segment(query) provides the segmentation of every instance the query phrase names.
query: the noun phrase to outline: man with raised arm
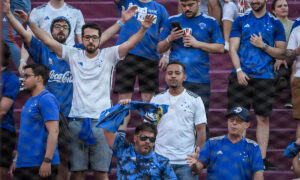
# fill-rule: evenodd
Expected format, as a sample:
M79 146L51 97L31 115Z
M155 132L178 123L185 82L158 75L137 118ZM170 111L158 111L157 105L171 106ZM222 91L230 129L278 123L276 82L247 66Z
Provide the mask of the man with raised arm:
M69 125L71 137L70 146L70 168L72 172L71 178L78 179L84 179L88 169L94 170L96 179L108 179L107 173L111 159L112 152L105 140L102 129L94 127L100 115L101 111L111 107L110 93L112 74L114 66L118 61L123 59L127 54L143 37L147 30L152 24L155 19L153 15L146 15L144 20L141 24L140 30L129 39L121 45L99 50L101 34L101 31L98 25L94 23L85 24L82 28L82 37L84 49L81 49L61 44L51 38L48 34L37 27L24 12L18 10L21 20L27 23L34 34L59 57L66 61L70 66L73 77L73 95L72 104L69 116L72 119Z

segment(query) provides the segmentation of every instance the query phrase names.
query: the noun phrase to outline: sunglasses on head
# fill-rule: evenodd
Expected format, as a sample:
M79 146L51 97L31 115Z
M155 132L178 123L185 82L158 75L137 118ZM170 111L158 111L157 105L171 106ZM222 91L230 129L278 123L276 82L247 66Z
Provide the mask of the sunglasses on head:
M146 141L148 138L150 142L153 143L155 142L156 138L154 137L149 137L145 135L143 135L143 134L139 136L139 139L142 141Z

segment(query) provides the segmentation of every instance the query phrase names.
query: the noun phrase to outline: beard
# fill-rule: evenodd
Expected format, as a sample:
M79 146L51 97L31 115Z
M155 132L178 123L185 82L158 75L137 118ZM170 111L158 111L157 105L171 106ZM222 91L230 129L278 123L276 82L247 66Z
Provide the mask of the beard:
M252 3L250 4L253 11L258 12L259 12L265 7L266 3L266 1L262 2L264 3ZM257 5L255 4L260 5L259 7L255 9L255 8L252 7L255 5Z
M59 33L55 36L52 37L58 42L62 44L64 44L65 43L67 39L66 35L62 32Z
M85 50L90 54L91 54L95 53L98 49L100 47L97 47L93 44L89 44L85 46L84 45Z
M191 11L187 11L185 12L184 13L185 17L190 18L194 18L196 15L198 11L195 12ZM186 14L189 13L189 15Z

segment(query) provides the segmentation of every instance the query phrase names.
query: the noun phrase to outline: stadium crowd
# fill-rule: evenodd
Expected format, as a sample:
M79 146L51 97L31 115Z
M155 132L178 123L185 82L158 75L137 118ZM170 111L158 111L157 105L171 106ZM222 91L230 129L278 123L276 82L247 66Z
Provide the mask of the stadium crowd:
M32 179L84 180L88 172L92 171L95 179L108 179L113 164L117 164L117 179L178 179L187 180L198 179L203 169L207 169L207 179L249 179L262 180L264 170L279 170L267 157L270 129L270 116L272 112L272 106L284 88L291 88L291 97L285 101L292 104L293 117L297 122L295 141L289 144L284 153L286 158L293 158L292 165L296 177L300 178L300 17L294 21L288 19L288 0L273 0L271 12L267 11L265 0L178 0L178 14L170 17L165 7L154 0L114 0L121 17L110 27L103 32L97 23L85 23L84 14L78 9L61 0L52 0L31 10L30 0L2 0L3 19L3 35L1 68L0 131L0 180L12 178L17 180ZM227 91L228 103L226 116L228 133L222 136L210 138L208 124L209 119L208 112L211 97L211 86L209 74L211 61L210 54L222 54L229 53L233 69L228 78L229 82ZM17 95L20 90L29 91L31 96L24 104L21 115L19 132L15 128L14 109ZM137 125L131 142L125 138L131 116L130 110L137 110L144 120ZM246 131L251 124L250 108L253 108L256 121L256 142L247 138ZM159 69L165 72L166 90L159 92ZM132 101L134 90L137 77L142 102ZM105 48L99 47L119 33L116 45ZM111 90L118 95L119 105L113 106L111 97ZM21 36L23 45L19 47L14 38L17 33ZM14 72L8 68L11 60L18 71ZM115 76L115 83L112 90L112 77ZM28 59L32 59L33 63L29 63ZM112 161L113 155L117 161Z

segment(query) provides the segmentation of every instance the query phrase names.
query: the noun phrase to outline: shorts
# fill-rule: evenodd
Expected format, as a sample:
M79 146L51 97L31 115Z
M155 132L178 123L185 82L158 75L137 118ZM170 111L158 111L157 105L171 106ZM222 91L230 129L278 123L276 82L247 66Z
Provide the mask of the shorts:
M207 113L208 113L210 98L210 84L208 83L203 83L187 82L186 81L182 83L184 87L185 88L190 91L200 96L202 100L205 107L206 114Z
M12 162L13 157L13 153L16 143L16 133L14 132L12 132L4 128L0 128L0 145L1 143L0 150L0 166L2 167L9 168Z
M148 92L146 93L158 92L159 79L158 78L159 74L158 61L150 60L147 59L136 55L128 54L124 60L118 62L116 66L116 76L114 88L114 93L126 93L133 92L134 90L134 86L136 78L136 76L138 77L139 85L139 92Z
M110 166L112 155L112 151L107 142L103 132L103 129L95 127L98 120L92 120L92 128L93 134L96 140L96 145L85 146L84 140L79 139L79 135L83 122L83 118L78 120L74 120L69 122L69 128L71 137L69 145L70 155L69 161L70 163L70 171L82 171L91 170L104 172L108 172Z
M14 180L56 180L56 178L58 170L58 165L51 165L51 175L46 178L42 178L39 176L39 172L40 166L30 167L28 167L16 168L14 174Z
M58 145L58 150L60 154L67 154L68 152L68 144L70 140L70 133L68 127L68 118L66 118L60 111L59 116L59 128Z
M241 106L246 108L249 110L252 104L255 114L263 116L270 116L272 112L272 105L274 101L275 89L274 84L274 80L272 79L258 79L252 78L248 81L248 85L246 86L242 86L238 84L237 78L237 74L235 73L231 73L228 78L229 79L229 83L227 92L228 100L228 111L232 108L237 106Z
M300 77L294 77L294 78L292 82L292 97L293 113L293 118L299 120L300 120Z

